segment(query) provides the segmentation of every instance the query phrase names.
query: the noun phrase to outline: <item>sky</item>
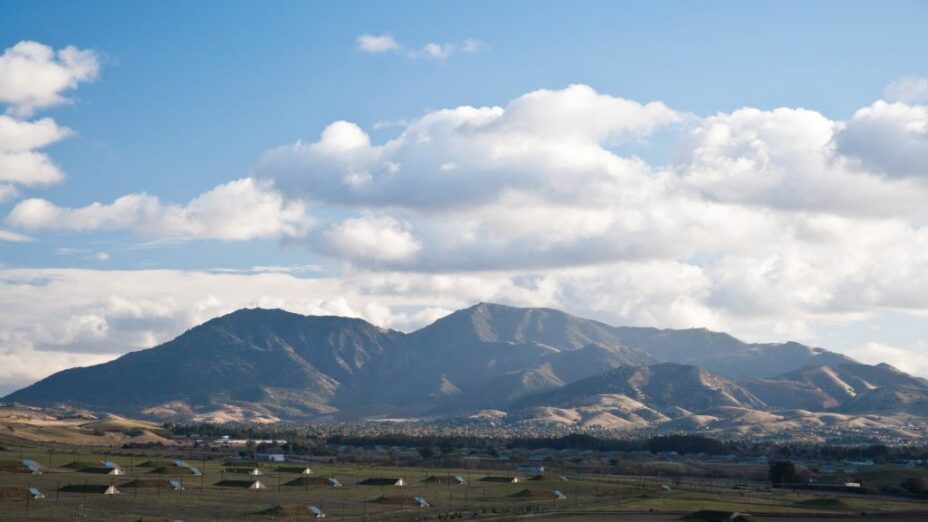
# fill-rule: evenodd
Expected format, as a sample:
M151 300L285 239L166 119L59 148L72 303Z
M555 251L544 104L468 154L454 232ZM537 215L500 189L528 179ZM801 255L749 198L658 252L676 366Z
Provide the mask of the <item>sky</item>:
M455 310L481 301L556 308L613 324L721 330L753 342L796 340L928 377L928 38L928 2L263 2L5 2L0 17L0 394L70 366L94 364L168 340L205 320L245 306L279 307L301 313L357 316L387 328L411 331Z

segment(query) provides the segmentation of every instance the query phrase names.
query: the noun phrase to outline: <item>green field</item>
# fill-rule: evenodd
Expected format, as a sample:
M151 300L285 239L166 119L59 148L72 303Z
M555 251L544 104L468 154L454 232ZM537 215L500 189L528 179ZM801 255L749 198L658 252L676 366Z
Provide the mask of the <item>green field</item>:
M42 475L0 470L0 502L0 520L102 520L111 521L158 520L311 520L307 505L320 506L330 519L359 520L406 520L543 518L547 520L677 520L694 511L703 510L749 513L754 519L781 518L822 520L853 517L871 520L928 520L928 502L875 495L840 496L769 490L762 486L711 485L705 482L673 482L624 476L568 474L566 482L556 474L534 477L516 474L520 483L485 482L481 477L508 475L504 470L449 469L320 464L309 463L315 478L335 477L344 487L332 488L317 480L300 480L300 473L275 471L279 464L263 463L260 477L224 472L227 454L210 459L164 451L160 453L120 450L116 453L96 453L91 449L46 448L33 446L26 448L9 447L0 454L0 460L10 463L26 458L35 460L46 469ZM114 476L79 471L87 464L97 464L103 459L119 463L126 475ZM370 477L403 478L408 486L365 486L358 483ZM203 471L201 477L181 473L171 466L176 457ZM25 500L13 493L30 486L39 488L47 497L41 500ZM257 478L267 488L252 490L223 484L247 484ZM118 495L103 495L98 492L112 483L122 492ZM426 498L432 507L419 508L411 498L418 496ZM185 490L178 492L171 487L170 480L181 481ZM468 485L459 485L453 480L457 474L467 479ZM568 498L558 500L553 492L558 489Z

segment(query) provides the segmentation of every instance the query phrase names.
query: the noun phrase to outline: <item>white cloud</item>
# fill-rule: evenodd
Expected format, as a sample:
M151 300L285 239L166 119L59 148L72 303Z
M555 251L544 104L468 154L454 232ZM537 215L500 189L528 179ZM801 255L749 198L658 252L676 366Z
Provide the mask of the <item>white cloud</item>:
M72 134L70 130L59 126L50 117L34 121L20 121L5 115L0 115L0 181L25 185L38 185L54 183L63 180L63 174L47 155L35 151ZM10 195L0 189L0 201Z
M7 115L0 115L0 184L0 201L11 196L10 188L11 184L26 185L45 185L61 181L64 176L48 155L39 150L72 134L71 130L59 126L50 117L28 122L23 119L32 115L34 111L66 102L63 92L76 88L79 83L94 79L99 69L98 57L91 51L79 50L71 46L56 51L45 45L34 42L21 42L0 54L0 105L6 105Z
M5 201L19 196L19 192L16 187L10 184L0 184L0 203Z
M75 256L83 259L92 260L100 262L105 262L109 261L111 257L109 253L104 251L96 251L80 248L64 247L60 247L55 250L56 254L63 256Z
M300 265L272 265L264 266L260 265L251 267L250 271L256 273L275 273L302 274L312 272L318 272L322 271L322 266L315 264L304 264Z
M774 208L857 215L896 215L924 211L922 202L928 193L927 186L909 183L887 182L881 172L859 166L854 154L865 154L867 140L879 140L883 149L898 154L904 150L879 136L874 128L866 129L856 121L861 118L861 111L847 124L831 121L814 110L780 108L770 112L746 107L729 114L725 113L706 118L681 142L674 167L679 176L705 197L722 202L766 206ZM872 107L879 108L883 102L878 102Z
M461 46L461 51L467 53L480 52L486 50L490 47L483 42L475 39L466 39Z
M365 34L358 37L356 41L359 50L370 53L376 54L400 50L401 46L395 40L392 35L388 34L375 35Z
M884 95L887 100L911 104L915 103L928 102L928 78L920 78L906 77L889 84L884 90Z
M441 44L430 42L423 46L422 50L425 55L432 58L441 59L447 59L457 47L453 44Z
M555 197L576 199L596 191L603 184L615 184L644 172L646 165L634 158L623 158L612 153L605 147L614 141L638 139L658 128L680 122L684 117L660 103L644 104L600 94L587 86L575 85L559 91L540 90L515 99L506 107L460 107L432 112L409 124L399 137L382 145L372 145L368 136L356 124L337 121L325 129L317 143L299 143L266 151L255 168L254 176L273 179L283 192L323 203L378 206L389 205L424 207L467 206L496 200L509 189L537 191ZM455 169L443 169L442 165L456 165Z
M18 228L33 230L48 229L81 231L98 230L132 230L142 235L164 238L207 238L236 241L265 237L298 236L305 232L310 223L302 203L285 201L282 196L266 184L245 178L221 185L196 197L186 205L163 204L155 197L144 194L133 194L121 197L109 204L94 203L82 208L61 208L44 199L28 199L16 204L7 219L7 223Z
M30 237L16 232L0 229L0 241L15 242L29 242L34 240Z
M391 217L364 216L345 220L334 224L322 232L319 239L323 243L316 248L342 259L372 263L387 262L405 262L411 260L421 249L421 245L417 242L408 229L408 225L400 222Z
M7 112L20 117L28 117L36 110L68 102L63 93L77 87L79 83L93 80L99 71L99 59L95 52L88 50L80 50L73 46L67 46L57 51L44 44L28 41L22 41L4 51L0 58L0 103L8 104Z
M389 32L378 35L364 34L357 37L356 42L358 50L369 54L401 53L411 59L426 58L444 60L456 52L473 53L485 51L489 47L478 39L467 39L460 43L450 42L443 43L429 42L418 49L408 47L400 43Z

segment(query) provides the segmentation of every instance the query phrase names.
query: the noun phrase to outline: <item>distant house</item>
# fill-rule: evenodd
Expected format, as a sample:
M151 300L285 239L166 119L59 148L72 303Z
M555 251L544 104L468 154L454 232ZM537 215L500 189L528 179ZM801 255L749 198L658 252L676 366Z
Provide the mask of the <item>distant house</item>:
M313 517L319 519L326 518L325 513L319 507L312 505L308 506L308 510Z
M537 474L544 473L545 468L541 465L520 465L516 467L516 471L523 473L535 473Z
M184 488L181 481L177 480L169 480L169 483L174 491L180 492L184 490Z
M28 493L29 497L33 500L39 500L47 498L38 488L32 487L28 487Z
M460 476L455 476L455 481L460 485L467 485L467 481L464 477Z
M423 508L429 508L432 506L427 500L425 497L417 496L414 499L418 506L418 507Z
M276 454L260 453L256 455L256 461L267 462L285 462L286 458L284 454Z
M113 495L120 494L120 491L114 486L116 485L109 485L111 486L107 487L103 493L105 495Z
M557 500L566 500L567 496L559 490L555 489L553 493L554 493L556 501Z
M407 485L406 481L402 478L371 477L359 482L359 485L370 486L385 486L402 487Z

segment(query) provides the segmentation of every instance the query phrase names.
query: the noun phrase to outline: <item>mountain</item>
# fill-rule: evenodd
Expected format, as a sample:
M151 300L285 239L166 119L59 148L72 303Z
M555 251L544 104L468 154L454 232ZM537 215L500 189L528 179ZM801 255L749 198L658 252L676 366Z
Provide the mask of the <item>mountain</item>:
M605 427L639 427L687 417L686 423L701 425L716 417L748 419L756 412L786 409L815 411L848 409L850 415L874 407L862 397L879 389L926 389L926 382L884 365L865 366L841 355L795 343L749 344L722 333L702 329L674 330L612 326L550 309L513 307L483 303L452 313L411 334L377 327L357 318L304 316L280 310L246 309L211 320L159 346L130 353L105 364L62 371L8 396L5 400L40 406L61 405L160 419L253 420L392 417L397 416L464 416L480 410L504 410L519 418L540 418L532 410L545 409L541 416Z

